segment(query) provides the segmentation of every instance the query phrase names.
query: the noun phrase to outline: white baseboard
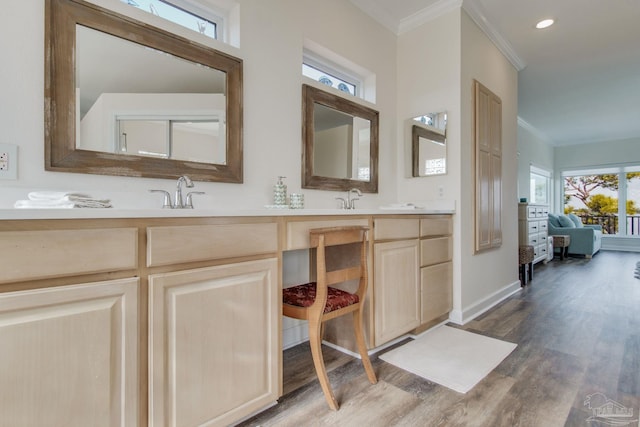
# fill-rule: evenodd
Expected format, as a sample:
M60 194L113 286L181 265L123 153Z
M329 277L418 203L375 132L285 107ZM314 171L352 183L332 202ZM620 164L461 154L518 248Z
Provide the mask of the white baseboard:
M519 280L510 284L468 307L462 310L453 309L448 320L459 325L463 325L484 313L508 297L521 290L521 285Z

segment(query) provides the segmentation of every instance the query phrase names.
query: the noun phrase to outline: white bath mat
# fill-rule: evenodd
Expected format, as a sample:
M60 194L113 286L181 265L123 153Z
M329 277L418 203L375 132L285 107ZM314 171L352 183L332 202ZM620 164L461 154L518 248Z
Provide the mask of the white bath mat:
M440 326L424 333L415 340L383 354L379 358L402 369L461 393L465 393L470 390L497 366L516 348L516 344L507 342L446 326Z

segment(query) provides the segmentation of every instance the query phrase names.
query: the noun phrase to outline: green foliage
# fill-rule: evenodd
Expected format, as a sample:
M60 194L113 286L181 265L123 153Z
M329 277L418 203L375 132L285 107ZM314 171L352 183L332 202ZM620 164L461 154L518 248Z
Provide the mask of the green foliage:
M618 211L618 203L617 199L612 197L599 194L595 194L588 199L586 204L589 209L593 215L600 216L615 215Z
M564 196L565 202L565 213L572 213L599 216L608 216L617 215L618 211L618 199L613 197L597 194L592 195L591 193L598 188L611 190L617 192L619 184L618 174L603 174L601 175L595 175L571 177L565 177L565 192ZM638 208L633 200L628 200L626 210L628 215L640 213L640 209ZM581 201L587 207L577 209L567 204L572 196ZM636 179L640 179L640 172L631 172L626 174L627 182Z

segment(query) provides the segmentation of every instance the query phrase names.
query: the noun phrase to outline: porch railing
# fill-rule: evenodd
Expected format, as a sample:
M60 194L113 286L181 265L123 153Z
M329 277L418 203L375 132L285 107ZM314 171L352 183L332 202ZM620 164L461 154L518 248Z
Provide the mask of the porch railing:
M619 218L616 216L605 216L583 215L579 215L584 224L596 224L601 225L604 234L618 234L619 226ZM627 235L640 235L640 215L626 215L626 219Z

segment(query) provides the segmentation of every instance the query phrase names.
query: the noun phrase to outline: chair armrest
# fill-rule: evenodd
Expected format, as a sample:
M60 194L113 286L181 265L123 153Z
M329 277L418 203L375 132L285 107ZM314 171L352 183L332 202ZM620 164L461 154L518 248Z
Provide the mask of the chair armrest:
M584 225L583 229L584 228L590 228L595 230L599 230L602 231L602 226L598 224L591 224L587 225Z

